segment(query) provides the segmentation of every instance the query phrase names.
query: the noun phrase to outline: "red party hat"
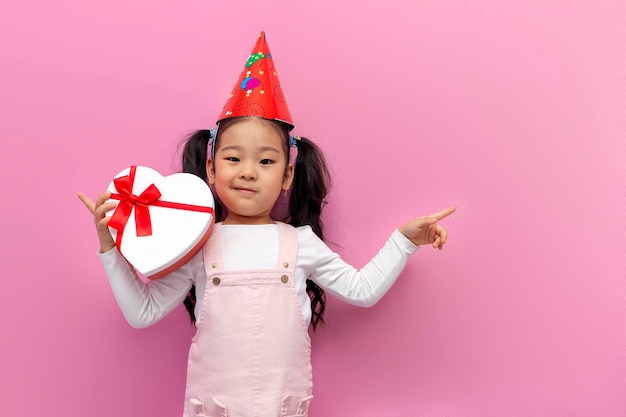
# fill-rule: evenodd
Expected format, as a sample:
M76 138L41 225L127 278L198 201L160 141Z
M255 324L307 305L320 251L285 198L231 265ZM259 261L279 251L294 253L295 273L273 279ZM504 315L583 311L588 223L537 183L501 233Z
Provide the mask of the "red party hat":
M261 32L240 76L229 97L218 119L218 123L222 120L229 118L243 116L255 116L283 122L289 125L289 130L293 129L294 125L284 97L270 51L265 37L265 33Z

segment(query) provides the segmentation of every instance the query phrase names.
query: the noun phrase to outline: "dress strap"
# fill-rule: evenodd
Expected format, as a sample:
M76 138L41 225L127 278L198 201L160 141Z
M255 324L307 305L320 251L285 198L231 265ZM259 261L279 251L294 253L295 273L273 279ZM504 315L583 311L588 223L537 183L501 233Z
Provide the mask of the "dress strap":
M221 235L221 229L222 223L216 223L213 228L212 234L203 248L203 258L205 266L205 269L207 276L223 270L222 242Z
M298 235L297 231L293 226L280 222L276 222L279 234L279 255L277 261L277 268L285 270L293 271L295 268L298 250Z

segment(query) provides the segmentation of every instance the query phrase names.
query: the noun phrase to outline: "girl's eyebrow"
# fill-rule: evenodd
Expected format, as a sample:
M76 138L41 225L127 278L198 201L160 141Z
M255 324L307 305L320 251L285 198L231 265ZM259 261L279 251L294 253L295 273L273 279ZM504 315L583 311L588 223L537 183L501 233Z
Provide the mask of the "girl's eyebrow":
M277 148L270 146L263 146L257 149L262 152L267 151L275 152L276 153L280 153L280 152ZM231 145L220 148L220 151L231 150L242 150L243 146L237 145Z
M220 148L220 150L239 150L243 147L242 146L236 145L231 145L227 146Z
M269 146L264 146L259 148L260 151L269 151L277 153L280 153L280 151L276 148Z

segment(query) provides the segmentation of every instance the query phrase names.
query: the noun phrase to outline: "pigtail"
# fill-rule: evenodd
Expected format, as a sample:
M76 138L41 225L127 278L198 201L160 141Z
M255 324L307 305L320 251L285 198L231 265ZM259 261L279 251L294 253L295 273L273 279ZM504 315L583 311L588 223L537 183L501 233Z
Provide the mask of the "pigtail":
M314 233L323 240L323 226L321 216L322 210L326 203L326 198L330 185L330 177L323 154L319 147L307 138L302 137L296 141L298 150L294 166L294 177L290 194L288 214L285 221L295 227L305 225L310 225ZM307 292L311 300L312 317L311 322L315 331L320 324L324 324L323 314L325 309L326 296L323 289L310 280L306 280Z
M207 182L206 166L207 156L207 149L211 135L209 130L197 130L186 137L183 141L184 146L182 153L182 171L186 173L190 173L195 175ZM195 314L196 296L195 285L192 285L188 294L184 301L184 305L190 316L192 324L195 324ZM218 208L216 203L216 212ZM217 211L216 216L217 219Z
M189 135L183 140L182 163L182 171L185 173L192 173L207 182L206 168L207 156L207 149L211 135L209 130L197 130Z
M305 225L310 225L315 234L323 240L323 226L321 218L322 210L326 203L326 198L330 184L330 177L324 157L319 147L307 138L302 137L296 141L298 151L294 166L294 177L291 189L288 214L288 222L295 227Z

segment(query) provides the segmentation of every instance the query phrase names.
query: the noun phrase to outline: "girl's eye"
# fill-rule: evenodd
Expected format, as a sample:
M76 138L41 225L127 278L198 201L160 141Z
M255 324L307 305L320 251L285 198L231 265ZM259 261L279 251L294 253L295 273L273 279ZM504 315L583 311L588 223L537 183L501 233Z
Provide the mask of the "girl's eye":
M264 159L260 161L260 164L265 165L271 164L275 161L273 161L269 159Z
M238 162L239 160L239 158L235 157L226 157L225 159L228 161L234 162Z

